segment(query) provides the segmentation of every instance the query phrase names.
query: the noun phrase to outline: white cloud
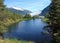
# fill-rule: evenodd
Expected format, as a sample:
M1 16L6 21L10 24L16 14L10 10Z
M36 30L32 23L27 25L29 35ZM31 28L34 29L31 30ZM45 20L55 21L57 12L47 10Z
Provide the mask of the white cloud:
M38 15L42 12L40 11L36 11L32 13L29 14L32 16Z
M15 6L13 7L11 7L17 10L25 11L24 10L23 8L19 8Z

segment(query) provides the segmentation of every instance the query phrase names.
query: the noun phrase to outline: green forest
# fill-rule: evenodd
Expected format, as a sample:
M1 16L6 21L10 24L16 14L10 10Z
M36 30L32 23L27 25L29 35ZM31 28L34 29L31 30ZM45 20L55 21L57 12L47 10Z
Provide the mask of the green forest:
M49 32L52 34L52 43L60 43L60 0L52 0L52 3L50 4L50 8L49 12L48 12L43 20L43 21L48 23L50 25L48 25L44 28L51 27L49 28L53 31Z

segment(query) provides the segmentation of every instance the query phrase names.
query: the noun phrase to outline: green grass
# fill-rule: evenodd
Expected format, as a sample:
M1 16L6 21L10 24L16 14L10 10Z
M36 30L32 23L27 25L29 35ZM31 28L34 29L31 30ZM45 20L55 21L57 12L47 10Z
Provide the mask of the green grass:
M43 23L44 22L48 22L49 21L48 18L42 18Z
M0 39L0 43L35 43L31 41L20 40L14 39L3 39L5 40Z

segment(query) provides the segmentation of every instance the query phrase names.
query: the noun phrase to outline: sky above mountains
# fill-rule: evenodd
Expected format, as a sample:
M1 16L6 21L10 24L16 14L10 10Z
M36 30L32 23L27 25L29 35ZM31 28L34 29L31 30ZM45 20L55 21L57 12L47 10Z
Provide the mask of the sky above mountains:
M51 0L5 0L4 3L6 6L10 8L10 7L14 7L23 8L29 10L33 12L35 11L42 10L46 7L51 3Z

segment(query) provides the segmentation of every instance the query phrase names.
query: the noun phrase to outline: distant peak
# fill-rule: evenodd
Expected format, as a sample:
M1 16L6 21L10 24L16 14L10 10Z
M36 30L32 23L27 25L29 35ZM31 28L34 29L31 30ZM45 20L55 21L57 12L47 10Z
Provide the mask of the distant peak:
M13 7L11 7L17 10L25 11L24 10L23 8L19 8L15 6Z

